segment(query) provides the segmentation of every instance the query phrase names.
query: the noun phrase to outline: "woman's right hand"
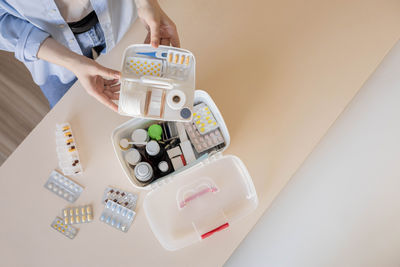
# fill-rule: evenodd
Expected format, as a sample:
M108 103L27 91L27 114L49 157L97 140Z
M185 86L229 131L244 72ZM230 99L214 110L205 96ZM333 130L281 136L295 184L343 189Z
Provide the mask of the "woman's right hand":
M118 100L120 87L119 83L120 73L121 72L107 68L101 65L95 61L82 55L76 54L57 42L54 38L48 37L42 44L39 49L37 56L39 58L64 67L73 72L88 94L92 96L100 102L116 112L118 111L118 106L111 100Z
M120 72L112 69L107 68L101 65L95 61L86 57L82 56L73 69L75 74L87 93L96 99L101 103L113 110L117 112L119 107L111 100L118 100L120 87L119 81L120 77Z

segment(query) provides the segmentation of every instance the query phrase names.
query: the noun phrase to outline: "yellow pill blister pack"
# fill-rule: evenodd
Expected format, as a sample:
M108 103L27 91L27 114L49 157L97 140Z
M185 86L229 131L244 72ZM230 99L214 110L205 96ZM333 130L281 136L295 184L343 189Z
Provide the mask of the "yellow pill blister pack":
M194 106L193 121L193 122L200 134L204 135L218 128L219 127L212 113L207 105L203 103Z
M134 73L139 76L143 76L145 75L157 77L161 77L163 72L163 60L159 59L146 58L142 57L128 57L126 60L126 71L129 72Z
M93 210L91 205L86 205L84 206L75 207L71 207L64 209L63 210L63 221L65 225L67 225L83 223L91 222L93 219Z
M78 231L78 229L69 225L64 224L63 220L59 217L56 217L52 223L50 227L61 233L65 236L71 239L73 239L76 235Z

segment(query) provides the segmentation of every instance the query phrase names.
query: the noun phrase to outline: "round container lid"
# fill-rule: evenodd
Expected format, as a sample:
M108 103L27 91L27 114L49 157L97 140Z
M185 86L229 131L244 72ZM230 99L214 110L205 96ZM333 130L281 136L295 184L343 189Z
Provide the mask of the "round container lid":
M153 141L148 142L146 146L146 151L149 155L154 156L156 156L160 151L160 147L158 143L156 141L152 140Z
M191 114L192 114L190 110L191 109L184 107L186 108L181 109L180 114L182 118L186 119L190 118Z
M157 124L152 124L148 129L148 133L149 137L158 141L161 140L162 136L162 128L161 126Z
M128 139L124 138L120 140L119 144L122 149L128 149L130 146Z
M125 156L125 160L131 165L135 165L141 161L141 156L138 150L134 149L132 149L128 151Z
M153 171L151 166L149 163L145 162L139 162L134 169L134 173L136 178L141 182L147 182L151 179L153 175Z
M142 129L137 129L133 131L132 136L132 141L135 142L146 142L150 139L149 138L146 130Z
M161 161L158 165L159 170L162 172L167 172L169 168L168 163L165 161Z

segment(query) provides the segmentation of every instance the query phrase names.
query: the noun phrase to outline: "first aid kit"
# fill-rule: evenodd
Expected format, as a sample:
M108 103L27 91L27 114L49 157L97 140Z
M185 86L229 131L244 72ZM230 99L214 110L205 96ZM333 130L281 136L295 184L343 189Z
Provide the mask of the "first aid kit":
M116 128L112 134L112 142L116 156L127 178L136 189L147 191L143 203L143 208L152 231L165 249L176 250L205 239L233 224L254 210L258 204L258 199L250 174L241 160L237 156L223 154L230 144L229 131L217 106L206 91L195 90L195 58L191 52L183 49L161 46L156 49L148 45L131 45L125 51L122 64L122 76L119 109L121 114L135 117Z

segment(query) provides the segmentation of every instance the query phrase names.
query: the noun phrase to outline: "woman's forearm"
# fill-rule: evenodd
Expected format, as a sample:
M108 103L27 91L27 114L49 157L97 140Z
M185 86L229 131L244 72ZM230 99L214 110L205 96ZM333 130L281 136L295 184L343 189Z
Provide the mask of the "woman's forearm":
M113 110L118 112L118 106L111 100L118 100L119 96L118 92L120 87L117 80L121 77L119 71L113 70L105 67L99 64L95 61L84 56L74 53L50 37L43 42L38 51L37 57L43 60L65 67L74 73L84 88L88 93L99 101Z
M38 51L37 56L38 58L64 67L72 71L73 71L73 66L85 61L86 61L86 57L75 53L70 50L61 44L51 37L49 37L42 43Z

